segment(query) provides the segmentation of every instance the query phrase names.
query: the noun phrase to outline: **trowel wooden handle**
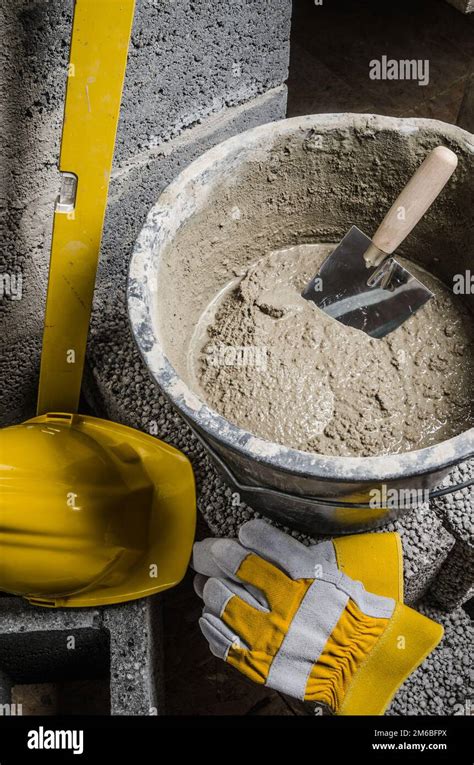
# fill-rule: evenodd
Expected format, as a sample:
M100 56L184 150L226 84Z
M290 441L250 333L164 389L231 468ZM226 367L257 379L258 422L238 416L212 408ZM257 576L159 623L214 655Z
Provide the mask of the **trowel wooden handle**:
M369 247L364 257L368 266L375 266L379 264L398 247L420 220L444 187L456 168L458 160L456 154L445 146L437 146L425 159L398 197L388 212L372 239L374 247Z

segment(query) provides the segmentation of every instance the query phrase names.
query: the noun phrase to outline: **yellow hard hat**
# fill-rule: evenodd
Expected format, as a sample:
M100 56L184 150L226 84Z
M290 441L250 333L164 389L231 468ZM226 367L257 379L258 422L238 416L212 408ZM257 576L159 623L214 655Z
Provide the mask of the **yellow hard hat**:
M195 488L191 464L181 452L151 436L125 426L88 416L53 413L41 416L0 431L0 590L23 596L34 604L46 606L94 606L121 602L146 596L175 585L183 577L190 557L195 528Z

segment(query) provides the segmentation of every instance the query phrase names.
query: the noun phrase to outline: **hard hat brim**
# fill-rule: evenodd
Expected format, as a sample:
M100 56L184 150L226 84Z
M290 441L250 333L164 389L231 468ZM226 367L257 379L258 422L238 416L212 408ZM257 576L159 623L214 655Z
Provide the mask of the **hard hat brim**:
M116 585L98 585L92 589L60 598L28 598L32 604L50 607L90 607L121 603L152 595L178 584L184 576L190 559L196 524L196 500L194 476L190 461L182 452L150 435L126 426L86 415L74 415L74 426L81 429L105 447L112 447L126 442L135 450L154 488L147 547L137 564L133 566L125 580ZM50 414L30 419L29 423L51 422L56 415Z

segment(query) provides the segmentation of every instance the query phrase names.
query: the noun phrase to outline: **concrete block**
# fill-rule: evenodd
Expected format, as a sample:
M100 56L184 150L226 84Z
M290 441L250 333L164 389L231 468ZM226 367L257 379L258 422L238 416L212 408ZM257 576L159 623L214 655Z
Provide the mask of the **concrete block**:
M449 611L453 610L467 602L474 597L474 551L472 546L457 541L452 549L447 559L434 579L431 590L432 597L440 606Z
M17 597L0 597L1 616L0 623L0 701L4 704L11 703L11 688L15 685L39 683L64 682L81 679L109 678L111 714L142 715L161 714L163 710L163 674L161 664L161 631L159 598L150 598L123 605L94 609L50 609L35 608Z
M164 708L160 598L152 597L126 604L102 609L103 624L110 636L110 695L112 715L152 715L163 714Z
M243 103L285 82L288 73L291 0L252 0L235 0L230 5L214 0L175 0L171 4L163 0L138 0L137 4L125 84L122 114L117 137L116 159L118 163L138 153L149 150L181 133L183 129L197 124L210 115L227 107Z
M433 500L434 507L439 514L444 525L456 540L462 541L474 546L474 487L471 485L455 492ZM441 487L455 486L474 480L474 458L456 467L444 481Z
M406 514L385 529L397 531L401 537L404 561L404 580L405 602L410 605L414 605L426 594L452 550L454 542L452 537L442 524L430 503Z
M456 541L449 555L433 581L431 589L431 593L435 601L447 610L451 610L468 601L474 594L474 487L470 486L451 494L433 501L435 509L445 529ZM444 482L445 486L462 484L474 478L474 459L456 467Z
M85 609L76 611L39 609L16 597L0 597L0 606L2 617L0 621L0 672L7 681L7 687L18 684L57 681L66 681L73 678L102 676L108 672L109 639L102 627L99 612L93 609ZM4 684L3 689L4 696L6 691Z
M1 230L2 242L1 269L22 272L28 289L25 299L21 301L17 323L19 335L27 328L31 332L40 326L42 302L38 296L44 289L54 202L59 186L58 162L67 68L72 11L73 5L63 0L55 0L32 3L27 0L21 0L14 4L2 4L1 17L3 47L0 55L3 75L4 93L1 106L2 144L0 157L4 179L1 203L5 210ZM31 326L25 325L26 313L37 317ZM4 309L9 307L5 301L0 301Z

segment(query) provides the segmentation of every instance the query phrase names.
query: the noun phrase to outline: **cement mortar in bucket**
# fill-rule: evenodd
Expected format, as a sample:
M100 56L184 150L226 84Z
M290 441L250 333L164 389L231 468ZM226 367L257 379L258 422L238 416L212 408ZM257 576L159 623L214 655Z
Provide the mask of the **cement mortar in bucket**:
M374 115L335 114L299 117L264 125L233 137L205 153L178 175L154 205L138 238L130 265L128 292L129 314L134 335L145 363L154 380L201 439L224 478L253 508L286 525L308 532L351 532L381 525L407 508L383 501L393 490L426 491L437 485L453 466L474 456L474 430L468 417L445 439L442 427L429 446L399 452L355 456L312 452L261 436L229 419L208 403L190 362L206 316L248 268L267 253L301 245L338 242L353 223L371 235L408 178L431 149L442 143L458 154L459 167L440 198L402 246L401 253L413 265L427 270L452 290L453 278L472 269L474 136L456 127L432 120L387 118ZM468 289L459 298L465 311L473 312L473 298ZM375 489L379 492L383 507L371 507ZM463 385L473 382L470 373L463 378Z

